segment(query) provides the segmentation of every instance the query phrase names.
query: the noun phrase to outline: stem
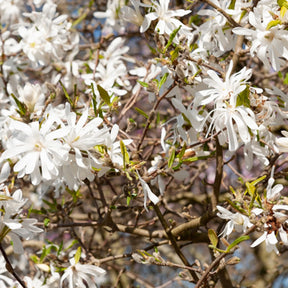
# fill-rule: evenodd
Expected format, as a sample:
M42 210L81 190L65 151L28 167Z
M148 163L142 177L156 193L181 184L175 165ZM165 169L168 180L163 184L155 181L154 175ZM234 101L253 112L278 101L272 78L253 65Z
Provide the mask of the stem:
M220 191L221 183L223 175L223 149L221 145L219 143L218 138L216 138L216 171L214 183L213 193L211 201L212 203L212 210L213 212L216 208L218 202Z
M175 81L170 88L159 98L158 99L151 111L147 120L147 122L143 132L140 140L137 147L137 151L140 151L140 149L143 143L145 136L152 121L155 115L155 112L158 107L160 103L172 90L176 85Z
M6 262L6 268L15 278L23 288L27 288L26 284L24 282L16 273L13 267L12 266L10 261L3 247L2 246L1 242L0 244L0 250Z
M177 242L174 236L171 231L171 230L161 212L158 206L153 204L153 207L162 225L166 232L168 237L171 242L172 246L174 247L175 251L185 266L190 267L191 267L190 263L188 261L177 244ZM199 281L197 280L199 279L195 271L191 270L189 270L189 272L195 281Z

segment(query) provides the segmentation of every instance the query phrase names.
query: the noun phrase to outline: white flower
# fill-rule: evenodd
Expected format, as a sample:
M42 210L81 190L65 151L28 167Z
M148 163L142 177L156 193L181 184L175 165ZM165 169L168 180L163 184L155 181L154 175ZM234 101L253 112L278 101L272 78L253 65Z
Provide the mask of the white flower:
M85 287L90 288L97 288L97 283L103 281L103 278L106 273L107 272L103 269L99 267L92 265L87 264L75 263L75 260L76 259L72 258L69 260L71 265L67 268L61 278L60 285L60 287L67 287L67 286L63 283L68 281L68 287L70 288L78 287L79 288Z
M54 122L53 117L50 117L42 123L40 128L39 122L32 122L28 124L18 121L12 121L10 128L13 132L9 140L8 149L3 152L0 161L5 159L17 157L20 158L14 167L14 171L18 173L18 177L21 178L26 174L31 175L31 180L34 185L39 184L41 180L50 180L59 175L58 167L62 165L64 161L68 159L69 146L67 144L63 144L59 139L67 134L67 129L59 129L51 132L51 129Z
M275 251L278 255L279 253L279 252L276 246L276 245L278 242L277 238L276 237L275 232L273 231L270 233L269 234L266 230L258 239L254 241L251 245L252 248L257 246L261 243L265 241L266 247L267 252Z
M43 108L45 97L43 93L39 84L34 85L30 83L26 83L24 87L19 86L18 89L19 96L19 100L24 102L24 103L27 107L29 112L32 113L37 109L38 110Z
M278 145L280 153L281 152L288 152L288 132L283 130L282 132L281 130L282 135L286 137L284 137L278 138L276 141L277 146Z
M140 10L140 6L141 4L139 0L130 0L131 4L134 6L135 10L127 6L122 7L121 10L121 15L124 21L125 20L126 22L130 22L135 24L139 26L141 26L143 22L144 18L141 13Z
M224 143L228 143L229 147L229 151L236 151L239 147L242 142L246 144L250 142L251 138L250 133L256 134L256 130L258 129L257 123L256 125L254 114L252 110L248 108L243 106L239 106L234 108L229 105L225 107L216 108L209 114L213 113L210 122L211 122L208 130L207 135L212 131L216 133L222 131L218 136L219 141L222 146ZM204 124L208 117L205 118L202 125ZM239 137L241 140L240 142L238 139Z
M105 18L105 26L103 30L108 33L112 33L113 31L112 27L113 28L117 30L119 31L117 32L123 32L123 30L124 30L122 25L119 25L119 12L124 5L125 5L125 1L123 0L108 0L107 3L106 11L104 12L97 11L92 14L96 18Z
M158 19L158 22L154 30L160 34L165 34L170 35L176 29L182 26L179 32L181 34L186 35L190 32L191 28L187 27L183 23L173 17L181 17L187 15L192 11L187 11L183 9L179 9L174 11L169 9L169 4L170 0L159 0L159 4L156 0L152 0L152 4L150 7L156 11L145 15L144 20L140 28L141 33L145 32L149 27L152 21ZM177 43L178 39L176 35L175 40Z
M159 201L159 198L152 192L149 186L140 176L138 172L139 171L136 171L143 190L144 196L144 207L148 212L147 205L147 197L152 201L155 206Z
M32 22L31 24L21 25L18 29L18 33L22 39L20 43L24 52L31 61L31 63L35 68L39 65L49 65L51 60L55 60L58 61L64 57L66 51L75 49L77 50L79 39L78 33L73 33L69 31L71 24L66 21L68 15L57 15L56 10L57 5L49 1L43 6L42 12L33 12L23 14L27 17L29 17Z
M274 70L278 71L286 62L281 58L288 59L288 31L281 25L277 25L267 29L270 21L273 21L272 15L270 13L267 9L257 9L249 13L249 21L254 29L241 28L239 27L233 29L233 33L240 35L244 35L253 42L250 51L253 57L255 53L268 69L272 66Z
M217 216L223 219L228 220L229 220L226 225L222 233L220 234L224 236L224 237L228 236L232 233L234 229L238 232L246 232L248 228L253 226L254 225L250 222L248 217L239 213L240 212L234 213L233 213L226 209L220 206L217 206L217 210L218 209L220 213L217 213Z
M2 241L5 237L9 237L11 242L12 242L15 253L20 254L24 252L20 238L29 239L35 234L41 232L43 230L33 225L37 223L37 220L30 218L28 219L20 217L21 212L26 200L22 199L22 191L19 189L15 191L12 195L9 192L8 188L2 184L0 187L0 203L2 208L0 212L0 241Z
M281 195L280 192L282 191L283 187L283 185L282 184L278 184L276 185L272 188L273 185L275 181L274 178L271 177L268 181L268 183L266 195L267 200L272 201L278 200L279 199Z
M250 78L252 74L252 70L245 67L240 70L240 71L235 73L231 75L233 66L233 61L231 61L225 76L225 80L223 80L219 77L215 71L211 70L206 71L209 77L210 78L206 78L202 81L206 84L212 88L208 89L202 90L196 93L195 106L206 105L214 101L223 103L223 101L229 101L229 104L234 107L236 106L237 96L246 88L247 82Z

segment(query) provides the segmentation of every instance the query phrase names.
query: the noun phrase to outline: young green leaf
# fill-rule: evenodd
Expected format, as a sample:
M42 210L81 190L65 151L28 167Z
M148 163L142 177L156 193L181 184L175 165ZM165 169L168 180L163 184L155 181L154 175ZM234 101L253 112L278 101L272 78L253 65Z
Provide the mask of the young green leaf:
M12 93L11 94L11 95L14 100L15 101L18 108L17 112L22 116L25 116L27 111L27 108L25 104L18 100L16 96Z
M108 93L104 88L99 85L97 85L97 88L100 94L101 99L102 99L109 107L111 103L110 101L110 97Z
M68 101L73 108L73 102L67 91L65 87L61 81L60 79L59 82L63 90L65 96Z
M279 24L280 25L281 24L281 20L279 18L278 20L274 20L270 21L267 25L266 30L268 30L273 27L277 26Z
M159 82L158 86L159 90L166 81L169 74L168 72L164 74Z
M127 164L129 164L129 155L127 151L127 149L123 141L121 139L120 142L120 146L123 159L123 167L125 171L125 169Z
M148 88L149 86L149 84L145 82L139 81L141 80L137 80L138 83L143 87Z
M74 257L75 261L75 263L76 265L79 261L81 257L81 249L80 245L77 249L77 250Z
M169 154L170 154L168 162L168 167L171 168L174 162L175 156L175 147L172 147L172 149L170 149Z
M247 235L242 235L244 236L241 236L234 241L227 247L226 252L227 253L229 253L233 247L234 248L237 245L242 242L250 239L251 238Z
M249 85L246 85L246 87L243 91L238 94L236 102L236 107L244 105L242 106L247 107L249 108L250 106L250 101L249 96L250 94Z
M277 4L281 7L284 7L288 9L288 4L287 0L277 0Z
M147 120L149 117L144 111L139 108L135 107L134 109L140 114L146 118Z
M218 243L218 238L216 233L213 229L209 229L208 232L208 236L210 241L212 245L212 246L216 247Z
M178 32L181 28L182 26L180 25L179 27L172 31L172 33L171 33L168 41L164 49L163 53L166 53L167 49L170 47L173 42L173 41L176 36Z

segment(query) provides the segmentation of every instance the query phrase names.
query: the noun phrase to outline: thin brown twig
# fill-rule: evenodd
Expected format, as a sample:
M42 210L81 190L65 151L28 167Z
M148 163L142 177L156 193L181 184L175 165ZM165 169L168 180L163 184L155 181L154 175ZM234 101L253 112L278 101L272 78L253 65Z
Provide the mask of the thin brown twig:
M11 263L1 243L0 244L0 250L6 262L6 268L15 278L23 288L27 288L26 284L24 282L18 275L15 271L11 264Z

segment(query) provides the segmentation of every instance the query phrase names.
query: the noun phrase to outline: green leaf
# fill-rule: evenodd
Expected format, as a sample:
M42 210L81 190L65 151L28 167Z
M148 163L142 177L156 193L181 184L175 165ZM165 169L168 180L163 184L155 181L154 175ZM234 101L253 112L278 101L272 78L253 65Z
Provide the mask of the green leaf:
M242 106L247 107L249 108L250 106L250 101L249 96L250 94L249 85L246 85L246 87L243 91L238 94L236 102L236 107L244 105Z
M229 199L227 197L226 201L237 211L238 211L243 214L247 216L247 212L242 208L233 202Z
M97 85L97 88L100 94L100 96L105 103L105 105L106 103L109 107L111 103L110 101L110 97L107 91L99 85Z
M194 162L200 160L205 160L209 158L215 154L213 151L210 155L203 156L199 156L191 157L183 159L183 162Z
M263 176L262 176L251 182L251 184L255 185L254 186L261 182L262 181L268 176L265 175Z
M126 169L126 165L129 164L129 155L127 151L127 149L123 141L121 139L120 142L120 146L123 159L123 166L124 170Z
M145 82L139 81L141 80L137 80L138 83L143 87L148 88L149 86L149 84Z
M175 147L172 147L172 149L170 149L169 154L170 154L168 162L168 167L171 168L174 162L175 156Z
M285 74L285 79L283 81L284 84L287 85L288 85L288 73Z
M177 155L177 159L178 158L181 160L183 157L186 151L186 148L187 146L185 141L184 144L180 151Z
M135 107L134 109L140 114L146 118L147 120L149 117L144 111L139 108Z
M267 25L266 30L268 30L273 27L278 26L276 25L281 24L281 20L277 19L279 20L274 20L270 21Z
M65 96L68 101L73 108L73 102L67 91L65 87L61 81L60 79L59 82L63 90Z
M127 196L127 205L128 207L130 203L132 198L131 196Z
M281 7L284 7L288 9L288 5L287 0L277 0L277 4Z
M212 246L216 247L218 243L218 238L216 233L213 229L209 229L208 232L208 236L210 241L212 245Z
M16 96L12 93L11 94L11 95L14 100L15 101L18 108L17 112L21 115L19 116L25 116L27 111L27 108L25 104L18 100Z
M245 184L247 188L247 190L250 196L253 197L255 192L256 188L252 183L246 182Z
M72 27L74 27L81 23L86 17L87 15L87 13L84 13L78 17L72 24Z
M49 223L50 223L50 219L49 218L45 218L44 221L44 226L47 227L48 227Z
M226 252L226 253L230 252L232 248L233 248L237 245L242 242L250 239L251 238L247 235L242 235L244 236L241 236L234 241L227 247Z
M80 245L77 249L77 250L74 257L75 261L75 263L76 265L79 261L81 257L81 249Z
M98 116L97 107L97 103L96 98L97 100L94 87L93 83L91 83L92 97L92 102L95 116L97 117Z
M287 7L283 7L285 6L281 7L280 12L280 17L283 19L287 11Z
M159 90L166 81L169 74L168 72L164 74L159 82L158 86Z
M173 63L174 61L174 60L178 58L180 48L178 47L176 47L176 49L172 51L171 50L170 56L171 54L171 58L170 58Z
M59 246L59 248L57 252L57 256L59 256L62 250L64 245L63 241L62 240Z
M229 9L230 9L234 10L235 8L235 6L236 0L231 0L230 4L228 8Z
M165 47L164 48L163 54L164 53L166 53L167 49L170 47L173 42L173 41L176 36L178 32L181 28L182 26L180 25L179 27L172 31L172 33L171 33L168 41Z
M39 258L35 255L31 255L30 258L35 264L38 264L39 262Z

